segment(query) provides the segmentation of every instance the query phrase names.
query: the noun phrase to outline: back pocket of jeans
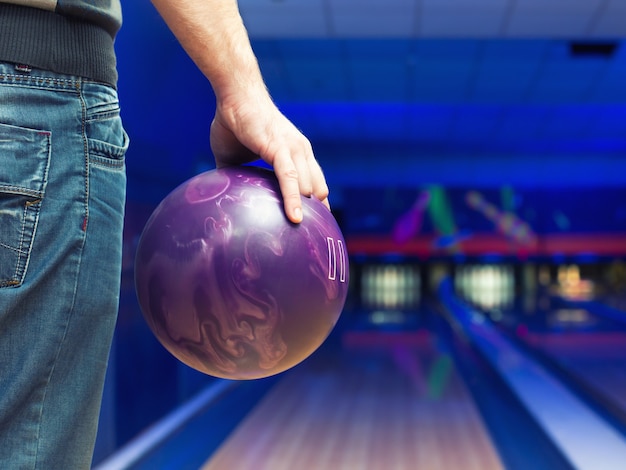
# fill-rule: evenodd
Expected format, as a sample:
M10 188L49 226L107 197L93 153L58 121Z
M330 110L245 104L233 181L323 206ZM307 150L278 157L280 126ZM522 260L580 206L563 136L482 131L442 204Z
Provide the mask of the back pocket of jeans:
M41 204L44 197L50 159L50 132L3 124L0 124L0 287L17 287L23 283L37 226Z

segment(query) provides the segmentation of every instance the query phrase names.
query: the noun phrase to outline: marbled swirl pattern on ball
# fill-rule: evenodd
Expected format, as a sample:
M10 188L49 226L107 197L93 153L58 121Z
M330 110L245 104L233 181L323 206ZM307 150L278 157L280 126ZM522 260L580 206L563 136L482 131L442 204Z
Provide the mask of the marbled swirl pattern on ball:
M170 352L191 367L211 375L237 379L252 379L279 373L302 361L320 346L336 324L346 299L348 284L348 261L343 237L332 215L318 200L303 198L304 222L297 225L289 223L284 214L277 181L271 171L252 167L234 167L203 173L191 179L173 191L157 208L146 225L139 244L135 270L137 294L146 320L157 337Z

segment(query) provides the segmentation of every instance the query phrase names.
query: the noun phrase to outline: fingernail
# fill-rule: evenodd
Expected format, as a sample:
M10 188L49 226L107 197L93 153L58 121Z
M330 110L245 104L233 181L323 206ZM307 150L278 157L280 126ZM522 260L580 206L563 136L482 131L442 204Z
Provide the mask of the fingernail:
M293 213L295 220L299 222L301 221L303 217L301 208L298 207L294 209Z

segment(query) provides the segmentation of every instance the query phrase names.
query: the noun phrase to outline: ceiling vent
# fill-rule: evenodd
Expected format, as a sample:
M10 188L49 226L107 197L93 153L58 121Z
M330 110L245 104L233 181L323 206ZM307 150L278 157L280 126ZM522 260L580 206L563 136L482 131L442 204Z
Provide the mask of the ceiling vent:
M587 57L608 58L612 58L618 46L618 43L613 41L599 42L593 41L595 42L570 42L570 53L572 57Z

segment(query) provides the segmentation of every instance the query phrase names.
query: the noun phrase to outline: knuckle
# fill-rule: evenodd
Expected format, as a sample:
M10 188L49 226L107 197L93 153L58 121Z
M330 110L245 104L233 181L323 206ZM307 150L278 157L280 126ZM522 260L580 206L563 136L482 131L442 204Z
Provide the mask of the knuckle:
M313 194L320 200L324 200L328 198L329 194L329 190L328 186L325 184L315 190Z
M298 180L299 175L297 170L293 167L289 167L277 172L278 174L277 176L286 180Z
M319 188L317 193L316 194L317 197L321 200L327 199L328 198L330 193L329 189L327 185L322 186L324 187Z

